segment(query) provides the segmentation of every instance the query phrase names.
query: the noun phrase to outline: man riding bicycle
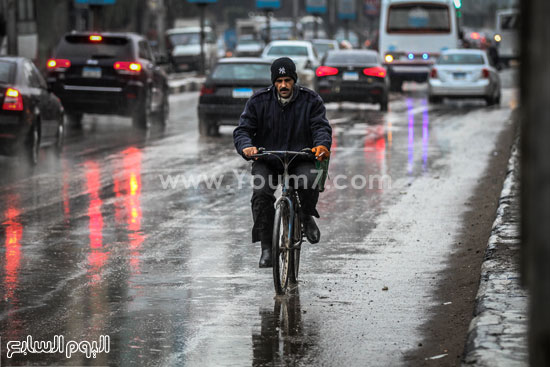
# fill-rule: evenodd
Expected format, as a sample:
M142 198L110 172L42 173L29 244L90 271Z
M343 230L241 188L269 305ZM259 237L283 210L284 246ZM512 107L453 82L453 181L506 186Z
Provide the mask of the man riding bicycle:
M296 66L290 58L284 57L274 61L271 66L271 78L273 85L258 91L249 99L240 118L239 126L233 132L235 146L238 153L248 160L258 153L259 146L271 151L299 151L305 148L311 148L317 160L328 159L332 142L332 130L326 116L326 110L323 102L319 95L311 90L296 84L297 80ZM254 224L252 231L252 242L260 241L262 250L259 264L260 268L272 267L272 254L271 247L275 209L274 204L275 200L274 192L283 168L281 164L275 157L255 161L252 166L252 174L254 178L254 187L251 201ZM297 180L300 185L298 191L302 210L301 214L306 236L310 243L317 243L320 239L320 232L313 217L320 218L316 208L319 195L318 189L315 185L318 180L314 161L295 159L289 169L289 174L306 180Z

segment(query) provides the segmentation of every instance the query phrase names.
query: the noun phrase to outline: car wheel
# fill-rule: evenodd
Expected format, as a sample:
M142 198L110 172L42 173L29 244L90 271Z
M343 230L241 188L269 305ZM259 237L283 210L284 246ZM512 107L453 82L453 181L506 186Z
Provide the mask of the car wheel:
M165 126L168 118L169 112L168 89L165 89L164 92L162 105L160 107L158 112L157 113L157 121L161 126Z
M56 138L55 151L58 156L60 156L62 152L65 138L65 119L63 115L62 115L57 128Z
M215 121L207 119L203 118L199 119L199 134L202 136L213 136L218 135L219 131L219 128Z
M486 105L489 106L493 106L495 104L496 100L496 98L492 96L488 96L490 97L485 97Z
M139 129L146 130L150 127L152 110L151 107L151 94L149 90L145 90L145 97L143 98L143 102L137 109L132 118L132 122L133 126Z
M380 111L388 111L388 97L386 96L381 100L380 105Z
M219 134L219 125L215 122L211 124L210 127L209 135L212 136L218 136Z
M27 160L30 165L35 166L38 162L39 151L40 145L40 133L38 125L40 123L36 122L32 126L27 137L25 147L25 153Z
M402 92L402 89L403 81L399 79L390 79L390 90L396 92Z
M429 103L436 104L440 104L442 102L442 98L441 97L433 96L429 96L428 99Z
M83 127L82 126L83 113L67 113L66 115L68 123L70 127L79 128Z

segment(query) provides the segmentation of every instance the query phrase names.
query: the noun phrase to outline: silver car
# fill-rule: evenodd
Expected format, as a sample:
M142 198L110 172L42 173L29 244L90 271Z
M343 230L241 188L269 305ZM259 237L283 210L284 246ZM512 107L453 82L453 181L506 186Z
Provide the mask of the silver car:
M483 98L490 105L500 104L501 92L501 84L499 75L497 70L490 64L489 59L485 51L469 49L444 50L437 61L432 67L430 72L428 81L429 89L429 101L432 103L440 103L444 97L449 98Z

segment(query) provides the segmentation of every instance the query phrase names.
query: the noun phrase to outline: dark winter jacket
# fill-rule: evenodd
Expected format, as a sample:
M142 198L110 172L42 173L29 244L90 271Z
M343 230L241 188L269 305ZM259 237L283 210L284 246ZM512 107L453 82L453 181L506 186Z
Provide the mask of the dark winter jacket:
M326 110L323 102L319 95L313 91L295 84L291 100L284 106L279 102L276 89L272 86L258 91L249 99L240 118L239 126L235 129L233 134L235 147L238 153L242 155L243 149L249 147L263 147L267 150L280 150L299 151L304 148L312 148L322 144L330 150L332 142L332 129L326 117Z

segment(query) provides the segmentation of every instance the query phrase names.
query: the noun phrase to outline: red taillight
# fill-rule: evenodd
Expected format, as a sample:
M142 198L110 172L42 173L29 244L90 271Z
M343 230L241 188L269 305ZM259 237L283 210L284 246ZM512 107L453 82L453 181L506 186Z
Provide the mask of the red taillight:
M64 59L52 59L48 60L47 65L48 70L63 70L68 68L72 65L71 64L70 60Z
M3 110L18 111L22 111L23 109L23 100L21 94L18 90L10 88L8 88L5 93L5 95L3 105Z
M437 78L437 70L436 68L432 68L430 73L430 77L433 78Z
M141 64L137 62L117 61L113 66L116 71L122 74L138 74L140 73L142 69L142 65Z
M90 41L93 42L101 42L103 38L102 37L101 35L90 35L89 38Z
M370 68L365 68L363 71L363 72L366 76L370 76L384 78L386 75L386 69L385 69L381 67L372 67Z
M319 77L337 75L338 73L338 69L333 67L325 66L321 66L316 69L316 75Z
M489 70L484 68L483 70L482 68L482 77L488 79L490 75L490 74Z
M204 85L203 85L200 91L200 94L201 96L206 95L210 95L215 93L215 87L208 87Z

